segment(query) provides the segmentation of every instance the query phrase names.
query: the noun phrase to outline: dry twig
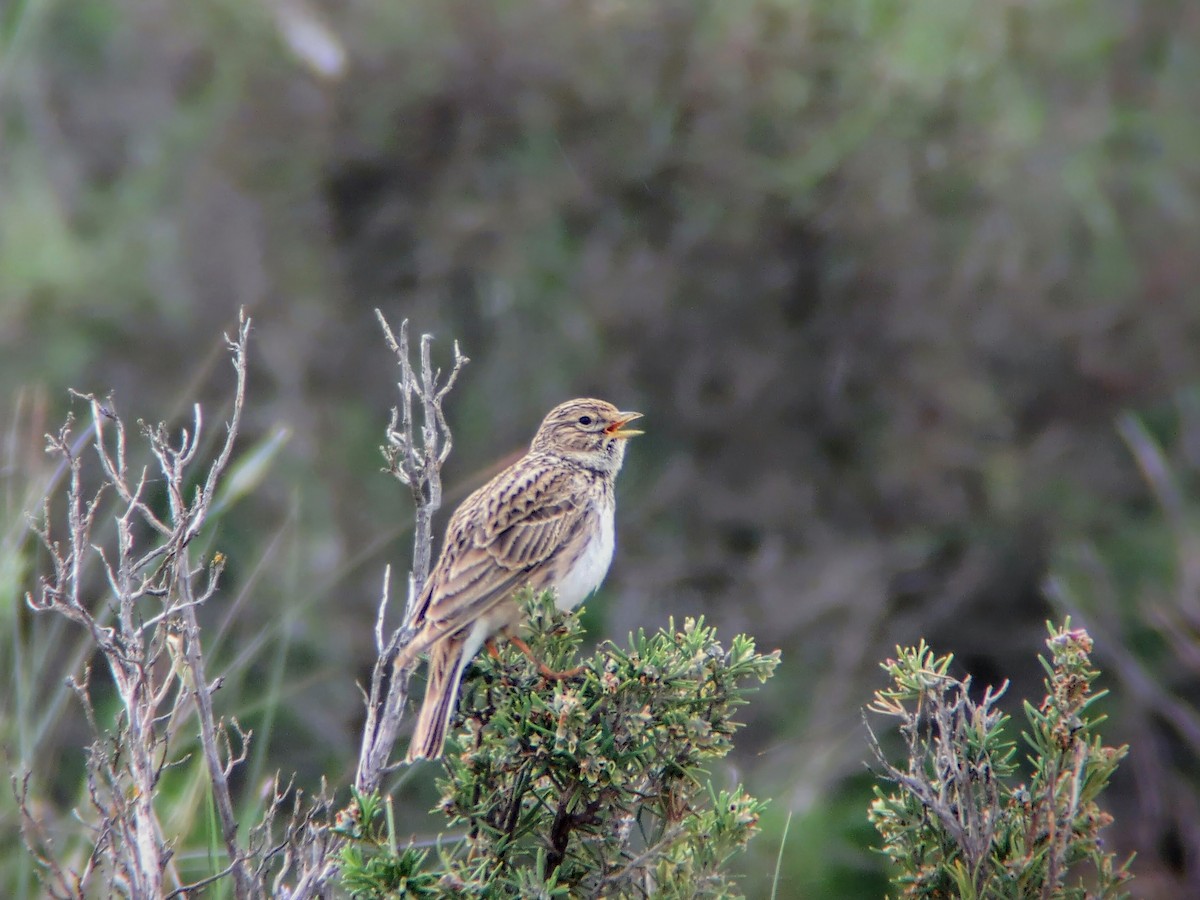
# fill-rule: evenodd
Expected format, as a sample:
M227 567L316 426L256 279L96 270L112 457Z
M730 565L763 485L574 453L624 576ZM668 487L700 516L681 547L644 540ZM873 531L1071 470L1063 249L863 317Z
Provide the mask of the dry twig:
M375 631L377 658L367 699L367 714L356 779L356 789L367 794L378 789L384 775L393 768L387 763L395 743L407 696L409 671L393 671L392 660L412 636L408 624L420 589L428 575L432 560L432 518L442 502L441 468L452 450L452 437L441 405L467 361L455 341L453 366L443 381L441 369L434 370L431 360L432 335L423 334L420 343L420 372L413 369L410 354L407 320L402 322L398 339L380 311L375 312L401 369L399 406L392 409L383 451L388 471L411 489L416 509L412 569L409 577L406 608L402 624L385 637L385 623L390 594L390 566L385 572ZM419 402L421 415L420 437L418 441L414 411Z
M25 599L31 610L59 614L86 629L103 657L121 704L115 729L107 735L97 722L90 700L90 672L70 681L96 737L88 753L88 793L98 821L91 824L93 852L82 872L69 871L48 853L41 855L51 872L51 887L57 896L83 896L101 853L109 862L110 890L134 897L165 896L170 882L182 889L171 861L172 851L154 806L159 778L172 759L169 745L170 725L186 693L195 703L204 754L236 896L249 898L256 893L247 855L239 845L228 777L244 758L250 735L214 716L212 697L220 681L208 681L195 611L215 594L224 559L218 553L206 564L193 562L189 545L206 524L218 481L231 458L243 408L250 320L242 315L236 339L228 339L238 383L225 438L200 487L188 495L203 426L200 406L194 406L193 425L173 443L165 425L140 425L159 469L153 476L147 466L135 472L128 463L125 427L108 402L89 394L74 394L90 405L93 449L103 477L93 493L85 489L84 455L71 441L71 416L57 434L47 435L47 451L61 458L68 471L66 536L53 535L50 497L43 502L42 520L33 527L48 553L53 572ZM115 549L93 535L109 495L116 495ZM144 495L152 480L165 486L168 508L163 516L150 509ZM43 846L26 804L22 803L28 843ZM99 566L108 600L96 602L92 566ZM159 664L181 643L182 652L172 665Z
M266 788L267 805L260 822L239 840L229 777L247 757L251 736L234 718L217 718L212 699L222 680L209 675L196 610L215 595L226 558L218 552L205 562L195 560L192 545L213 513L217 487L232 458L244 406L250 321L242 316L236 338L227 339L237 377L232 416L208 469L197 471L203 416L196 404L191 425L173 437L164 425L139 424L154 462L141 468L130 464L125 426L108 400L76 393L89 406L91 423L81 436L72 436L73 417L47 439L47 450L61 459L61 475L67 479L64 534L60 537L49 490L34 530L47 551L51 571L25 600L32 610L60 615L84 628L106 666L121 704L116 724L100 722L92 705L91 668L68 680L95 738L88 751L87 792L94 815L84 823L90 834L88 858L73 865L56 857L52 838L31 810L29 774L12 778L27 845L46 870L45 887L56 897L81 898L97 893L93 881L106 877L108 894L135 897L183 897L229 877L236 898L266 896L300 898L324 896L338 869L340 836L327 825L333 802L327 789L308 799L277 775ZM440 470L451 450L451 437L441 405L467 360L454 345L454 366L445 376L431 364L431 335L421 337L419 371L410 363L407 321L397 337L379 313L385 336L401 367L401 406L392 410L384 451L388 471L411 488L416 506L416 532L406 611L401 625L385 635L391 572L387 569L375 632L378 659L373 673L356 785L364 793L376 790L387 771L406 697L409 672L392 672L392 659L412 634L407 624L432 560L432 516L441 504ZM171 743L194 710L226 859L224 868L186 884L174 867L172 841L161 825L155 805L161 773L182 758ZM113 505L112 536L97 533ZM84 463L94 457L98 472Z

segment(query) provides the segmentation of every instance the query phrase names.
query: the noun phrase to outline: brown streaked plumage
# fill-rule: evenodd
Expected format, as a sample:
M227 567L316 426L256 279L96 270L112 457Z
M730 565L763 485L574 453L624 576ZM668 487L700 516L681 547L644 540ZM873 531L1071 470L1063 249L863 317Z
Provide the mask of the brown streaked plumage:
M418 634L397 658L396 667L409 667L420 653L429 651L428 686L408 753L408 760L440 758L465 667L490 637L516 629L523 614L512 595L527 584L537 591L554 588L559 609L572 609L601 584L613 554L614 481L623 461L626 439L642 432L623 427L640 416L595 399L575 399L555 407L543 420L526 455L468 497L450 519L440 556L419 597L413 622Z

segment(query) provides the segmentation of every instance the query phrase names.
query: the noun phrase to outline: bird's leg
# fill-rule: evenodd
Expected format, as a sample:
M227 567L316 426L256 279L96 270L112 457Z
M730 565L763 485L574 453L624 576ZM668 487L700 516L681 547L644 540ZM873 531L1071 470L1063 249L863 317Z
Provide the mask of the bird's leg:
M536 666L540 674L547 680L563 680L577 677L585 670L585 666L581 665L565 671L556 671L550 668L543 662L535 657L534 653L524 640L515 635L509 635L508 640L519 650Z

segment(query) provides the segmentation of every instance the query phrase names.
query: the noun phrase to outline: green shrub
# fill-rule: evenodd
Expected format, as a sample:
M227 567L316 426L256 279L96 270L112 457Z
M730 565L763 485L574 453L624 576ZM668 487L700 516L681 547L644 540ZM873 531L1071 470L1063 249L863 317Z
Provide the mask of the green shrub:
M869 711L898 719L908 753L903 770L888 762L878 742L874 744L884 779L893 785L889 792L878 787L868 816L884 839L883 851L897 868L892 884L905 898L1061 898L1067 900L1123 897L1131 860L1118 864L1114 854L1105 850L1098 832L1112 820L1100 807L1097 799L1129 748L1105 746L1095 729L1105 719L1091 708L1106 692L1092 690L1099 673L1090 663L1092 640L1084 629L1071 630L1069 618L1061 628L1050 627L1050 661L1040 658L1047 673L1045 698L1039 706L1024 702L1030 729L1022 734L1032 770L1027 780L1020 778L1017 743L1011 735L1010 717L996 707L1005 689L987 689L979 700L973 698L970 678L959 680L948 674L952 656L937 657L923 642L916 648L898 649L898 657L883 664L894 685L877 692Z
M495 659L483 654L477 659L478 675L466 683L453 744L447 750L439 807L457 833L443 836L432 864L421 850L397 847L395 823L375 796L359 796L338 827L351 841L342 854L343 885L357 897L406 896L486 896L729 897L737 893L724 864L755 833L762 804L737 787L717 790L707 778L706 766L730 753L737 724L732 717L752 681L765 682L778 663L778 654L760 655L749 638L739 634L726 650L703 620L687 619L679 629L674 621L652 636L639 631L624 650L608 642L583 663L583 673L565 681L548 682L525 657L507 648ZM549 594L525 599L533 623L529 646L552 668L575 666L581 631L576 614L557 614Z

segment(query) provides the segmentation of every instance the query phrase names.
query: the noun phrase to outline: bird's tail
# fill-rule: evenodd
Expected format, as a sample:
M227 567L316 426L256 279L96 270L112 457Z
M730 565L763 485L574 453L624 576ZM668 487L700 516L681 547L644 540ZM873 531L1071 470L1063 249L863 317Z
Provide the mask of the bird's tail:
M455 634L437 642L431 650L428 664L427 685L424 699L410 744L406 760L410 763L419 759L436 759L441 757L447 732L456 707L462 676L469 659L466 653L466 639Z

